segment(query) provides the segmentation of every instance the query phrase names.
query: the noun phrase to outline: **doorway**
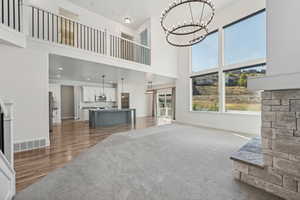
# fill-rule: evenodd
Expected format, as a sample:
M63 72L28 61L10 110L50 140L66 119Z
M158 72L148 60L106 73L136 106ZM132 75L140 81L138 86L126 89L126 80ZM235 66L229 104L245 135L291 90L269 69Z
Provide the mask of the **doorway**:
M172 101L173 101L172 95L172 91L171 90L167 90L165 91L158 91L157 96L157 117L166 118L172 119L173 117L173 105Z
M64 120L74 119L75 117L74 102L74 87L72 86L61 86L61 119Z

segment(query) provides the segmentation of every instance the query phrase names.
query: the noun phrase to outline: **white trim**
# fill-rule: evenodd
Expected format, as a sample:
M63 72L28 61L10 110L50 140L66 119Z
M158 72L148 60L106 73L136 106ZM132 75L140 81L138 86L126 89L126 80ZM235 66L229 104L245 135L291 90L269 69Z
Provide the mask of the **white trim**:
M253 91L262 90L280 90L295 89L299 89L299 85L300 73L288 73L290 74L285 74L269 76L257 78L250 78L248 82L248 88Z
M244 67L249 67L257 65L264 64L266 63L266 58L258 58L260 59L256 59L247 61L234 64L229 65L225 65L222 67L221 67L223 71L238 69Z
M13 168L13 167L2 153L1 151L0 154L0 173L4 175L2 177L6 180L3 180L8 182L5 188L7 188L6 192L2 189L5 187L0 187L0 192L5 192L6 196L4 200L11 200L15 194L16 189L15 188L16 186L15 181L16 183L15 178L16 174Z
M37 138L35 139L26 140L20 141L15 141L13 145L14 151L14 153L26 151L38 149L46 148L50 146L50 142L49 138ZM45 145L44 146L40 146L40 144L39 142L39 146L37 147L28 148L28 143L31 142L40 141L43 140L45 141ZM21 145L22 143L26 143L26 148L24 149L15 150L15 145Z
M26 37L24 33L22 32L17 31L12 28L9 27L5 25L0 23L0 44L1 42L5 44L15 46L13 47L25 48L26 46Z
M190 75L190 77L195 76L199 76L213 73L217 73L220 69L219 67L215 67L213 68L209 68L211 69L204 70L197 72L192 72Z
M183 125L191 126L193 127L206 129L211 130L220 131L235 135L239 135L241 134L243 135L256 136L257 134L248 133L244 132L241 132L230 130L220 128L216 128L208 126L207 126L204 124L195 124L183 122L181 122L174 120L176 121L172 123ZM242 136L244 137L246 136Z
M193 113L200 113L211 114L226 115L241 115L256 116L261 116L261 112L257 112L245 111L227 111L223 112L217 111L194 111L192 110L188 112Z
M2 159L2 160L6 166L12 174L15 174L15 172L13 168L12 169L11 165L7 159L3 154L4 153L0 152L0 159Z

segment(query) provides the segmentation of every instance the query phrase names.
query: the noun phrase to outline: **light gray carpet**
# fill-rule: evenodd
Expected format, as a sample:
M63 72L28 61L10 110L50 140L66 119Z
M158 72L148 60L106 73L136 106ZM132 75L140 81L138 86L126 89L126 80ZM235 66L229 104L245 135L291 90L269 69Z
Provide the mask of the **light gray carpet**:
M16 200L276 200L278 199L261 191L234 181L232 175L232 163L229 159L230 155L246 142L246 140L233 134L224 132L175 124L116 134L88 150L66 166L51 173L40 181L16 195Z

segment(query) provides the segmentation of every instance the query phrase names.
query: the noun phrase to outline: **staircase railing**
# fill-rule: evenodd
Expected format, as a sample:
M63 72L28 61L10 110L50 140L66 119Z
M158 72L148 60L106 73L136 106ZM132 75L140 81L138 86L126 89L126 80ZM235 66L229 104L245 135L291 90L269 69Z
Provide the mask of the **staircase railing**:
M22 0L0 0L0 23L5 25L19 32L21 32L22 24Z
M122 38L109 33L105 30L102 30L88 26L67 18L36 7L30 6L31 18L31 22L30 35L34 38L51 42L65 45L105 55L116 58L130 61L147 65L150 65L151 49L148 47L137 43L133 41Z

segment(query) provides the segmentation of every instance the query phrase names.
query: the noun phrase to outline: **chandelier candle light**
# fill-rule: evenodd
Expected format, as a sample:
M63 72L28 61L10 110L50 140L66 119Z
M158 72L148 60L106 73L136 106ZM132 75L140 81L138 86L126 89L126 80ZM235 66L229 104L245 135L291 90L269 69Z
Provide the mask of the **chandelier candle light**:
M214 5L211 0L178 0L170 4L168 8L163 11L160 22L162 27L165 32L167 42L172 45L178 47L186 47L191 46L200 42L205 39L209 32L207 27L212 21L214 17L215 13L215 9ZM178 24L175 26L174 22L178 17Z

